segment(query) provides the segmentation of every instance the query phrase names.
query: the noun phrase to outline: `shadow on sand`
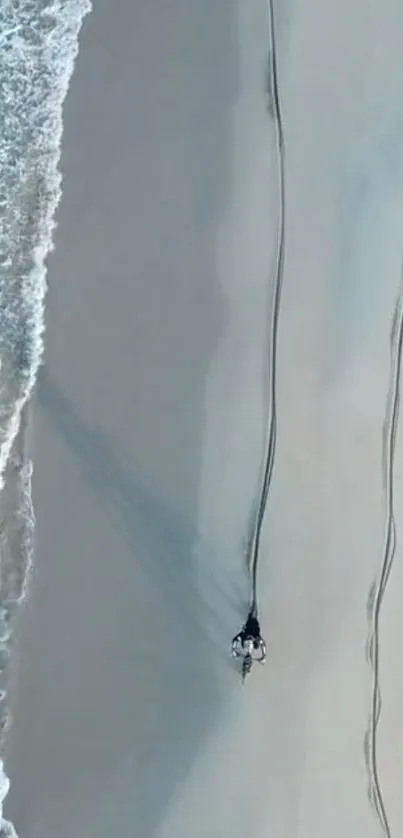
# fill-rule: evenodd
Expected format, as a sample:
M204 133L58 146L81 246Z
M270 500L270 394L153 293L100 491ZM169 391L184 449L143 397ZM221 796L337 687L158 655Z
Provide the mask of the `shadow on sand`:
M134 821L145 835L152 834L165 806L164 797L169 798L187 774L195 758L201 733L210 729L219 719L219 707L226 694L212 675L211 663L218 657L220 666L227 667L231 679L230 659L225 656L229 646L231 623L201 600L194 577L194 553L196 544L200 552L200 540L195 530L172 512L167 504L161 503L137 476L128 458L115 456L104 432L86 426L46 372L42 369L38 390L39 403L79 464L80 471L105 512L109 523L126 544L132 558L132 573L139 572L146 579L136 588L131 578L127 579L126 594L118 583L120 603L114 601L113 584L109 581L109 594L98 605L106 621L120 606L122 639L120 646L128 655L127 665L135 679L142 679L141 691L127 685L133 699L130 712L131 732L125 736L132 753L125 756L125 768L116 781L116 787L97 827L97 835L107 835L116 817L128 818L127 827ZM146 704L153 704L158 700L158 721L144 743ZM77 708L81 699L82 682L76 681L64 687L71 693L68 704ZM224 613L237 607L236 599L223 586L220 592ZM110 690L104 684L104 697L119 687L111 679L114 666L108 659L106 677L110 682ZM111 574L127 573L120 559L110 555ZM96 714L104 713L105 729L110 724L102 696L98 692ZM85 607L90 621L92 612L97 606L92 595ZM118 712L119 700L114 694L111 719ZM125 798L118 804L119 816L115 812L115 795ZM152 597L141 596L144 589L152 591ZM153 599L164 615L150 605ZM206 555L206 561L211 562L213 557ZM76 582L80 585L79 567ZM94 589L100 588L94 579Z

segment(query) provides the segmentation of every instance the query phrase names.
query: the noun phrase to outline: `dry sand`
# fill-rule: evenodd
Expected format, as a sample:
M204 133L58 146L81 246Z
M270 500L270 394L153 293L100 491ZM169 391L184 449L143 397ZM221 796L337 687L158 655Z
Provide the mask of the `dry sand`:
M36 394L34 499L37 519L36 571L21 626L7 764L12 784L6 811L22 838L188 838L302 838L377 837L382 831L367 798L368 781L363 746L371 700L371 671L365 656L368 593L382 560L385 512L382 479L382 431L389 380L389 336L400 277L403 210L402 10L400 0L331 3L295 0L277 8L280 84L286 145L286 258L279 346L277 459L265 530L260 577L261 615L269 649L268 662L242 690L227 657L228 642L243 620L247 587L242 553L263 444L271 267L275 246L276 176L273 133L264 92L269 37L267 4L176 0L154 3L95 0L93 15L84 22L80 56L65 109L64 187L55 252L50 261L46 365ZM378 739L379 774L393 837L401 834L403 819L403 683L398 640L402 633L402 460L398 452L395 478L398 549L381 616L381 683L383 703Z

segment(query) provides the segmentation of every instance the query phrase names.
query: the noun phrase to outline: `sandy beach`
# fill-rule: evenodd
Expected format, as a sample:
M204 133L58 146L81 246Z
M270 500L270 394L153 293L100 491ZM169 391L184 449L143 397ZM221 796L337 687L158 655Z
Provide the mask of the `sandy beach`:
M64 109L63 186L54 251L49 259L45 360L34 398L32 440L36 554L29 596L19 618L10 696L13 723L8 735L6 761L11 787L5 810L21 838L224 838L320 838L399 836L403 825L403 674L400 666L403 468L401 430L397 434L393 480L397 546L379 621L379 679L383 706L376 734L376 768L388 823L382 827L366 792L374 781L368 749L374 674L365 654L375 602L370 589L381 573L387 517L383 467L387 397L394 384L389 341L401 281L403 206L402 7L397 0L331 4L304 0L275 4L279 83L286 151L286 250L278 348L277 389L278 439L259 569L259 604L269 657L243 688L228 653L231 639L246 617L248 584L243 551L257 488L267 420L267 359L278 218L277 151L266 86L270 34L267 4L173 0L169 3L96 0L80 34L80 53Z

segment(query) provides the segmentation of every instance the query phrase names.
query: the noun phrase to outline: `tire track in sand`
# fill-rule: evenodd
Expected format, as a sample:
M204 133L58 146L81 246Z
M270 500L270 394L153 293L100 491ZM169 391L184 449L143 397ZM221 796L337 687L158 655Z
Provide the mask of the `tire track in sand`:
M371 586L368 598L367 609L369 628L367 642L367 658L372 674L371 700L368 725L364 740L364 751L368 777L368 796L387 838L391 838L391 832L383 799L377 763L377 729L381 713L381 698L379 678L380 654L379 623L383 599L394 560L396 545L396 530L394 514L394 465L396 438L399 418L400 386L403 334L403 265L401 283L396 301L390 338L390 376L383 430L383 479L385 498L385 530L381 566L378 574Z

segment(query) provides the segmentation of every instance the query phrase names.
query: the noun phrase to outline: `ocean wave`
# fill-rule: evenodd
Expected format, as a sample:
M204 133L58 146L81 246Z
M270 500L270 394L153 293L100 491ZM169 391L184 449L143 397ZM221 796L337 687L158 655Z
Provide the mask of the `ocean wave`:
M2 57L0 78L0 443L0 677L10 656L11 624L16 607L25 596L29 569L31 564L34 521L31 496L32 465L26 453L24 422L28 420L27 406L35 383L43 352L44 306L46 291L46 259L53 246L55 212L61 196L61 173L59 168L63 122L62 110L78 50L78 38L83 19L91 10L91 0L2 0L0 8L0 46ZM2 807L9 788L9 782L0 760L0 838L15 836L15 829L2 816ZM6 727L0 719L1 730Z

